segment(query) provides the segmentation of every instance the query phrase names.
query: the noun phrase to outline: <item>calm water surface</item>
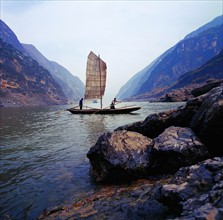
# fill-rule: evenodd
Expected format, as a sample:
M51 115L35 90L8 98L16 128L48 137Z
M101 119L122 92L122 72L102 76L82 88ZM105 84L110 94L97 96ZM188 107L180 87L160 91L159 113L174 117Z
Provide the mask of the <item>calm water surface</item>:
M86 155L90 147L94 145L100 135L107 131L112 131L119 126L138 121L143 120L150 114L174 108L185 104L183 103L136 103L142 107L136 114L114 115L74 115L65 110L68 106L33 107L31 108L0 108L0 208L0 219L6 216L16 219L36 219L44 209L69 201L79 196L86 191L94 189L96 186L91 180L89 174L89 162Z

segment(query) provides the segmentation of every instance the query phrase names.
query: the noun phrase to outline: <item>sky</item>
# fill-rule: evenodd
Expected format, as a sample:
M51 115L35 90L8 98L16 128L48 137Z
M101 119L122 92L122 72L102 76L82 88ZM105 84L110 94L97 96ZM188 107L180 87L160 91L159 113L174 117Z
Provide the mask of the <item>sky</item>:
M142 70L164 52L184 38L188 34L214 19L216 17L223 14L223 0L184 0L179 0L171 1L167 0L141 1L105 1L95 1L55 0L35 1L28 0L24 1L20 0L0 0L0 17L12 30L17 36L20 42L33 45L48 59L56 62L63 66L73 74L77 76L85 83L85 79L87 56L91 50L107 63L107 80L105 96L111 100L125 83L138 72Z

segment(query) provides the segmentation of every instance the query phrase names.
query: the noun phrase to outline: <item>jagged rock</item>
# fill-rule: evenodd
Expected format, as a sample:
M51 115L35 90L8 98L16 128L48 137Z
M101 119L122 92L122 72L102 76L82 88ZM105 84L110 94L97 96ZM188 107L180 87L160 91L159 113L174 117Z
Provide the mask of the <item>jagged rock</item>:
M154 138L161 134L165 129L171 126L189 127L189 124L197 110L200 106L202 102L199 98L196 98L185 104L187 105L178 108L178 109L171 110L159 113L152 114L147 117L144 121L137 122L127 125L122 126L117 128L116 130L123 130L134 131L142 134L150 138Z
M149 175L169 174L177 171L180 167L190 165L205 159L209 156L208 152L205 146L201 143L199 139L190 128L184 128L171 126L167 129L153 141L138 133L127 131L116 131L113 133L106 133L99 138L95 146L92 147L87 155L90 160L91 165L90 174L97 182L106 181L104 180L115 181L122 179L141 178L145 178Z
M124 130L133 131L140 133L145 136L152 138L156 137L165 130L165 128L169 127L170 126L168 121L171 114L177 110L169 110L171 111L167 111L160 113L158 113L150 115L143 121L137 122L127 125L122 126L116 129L116 131L120 130Z
M195 97L191 94L191 92L192 88L183 88L185 89L172 90L172 91L165 94L165 96L161 97L160 100L162 102L184 102L189 100Z
M221 85L223 85L223 80L218 80L212 79L214 80L208 80L207 84L204 85L200 87L196 88L191 91L192 95L195 97L202 95L208 92L212 89Z
M90 173L93 178L98 182L106 180L110 180L119 181L120 179L124 179L139 178L145 175L146 169L149 162L149 153L152 149L153 141L150 139L140 134L135 132L125 131L118 131L111 133L109 132L104 134L99 138L97 142L89 151L87 155L90 161L91 165Z
M223 154L223 148L222 141L221 137L223 133L223 86L213 88L210 92L203 96L203 101L201 105L196 113L192 119L190 126L196 133L201 139L203 143L207 146L210 153L215 156L222 156Z
M188 101L185 106L183 106L177 109L155 114L149 115L144 121L136 122L132 124L121 126L115 130L123 130L135 131L140 133L150 138L154 138L161 134L165 129L171 126L190 127L208 148L208 151L214 156L219 156L223 155L223 148L221 142L221 136L223 133L223 86L220 86L213 89L208 93L195 98Z
M153 161L152 168L153 173L157 174L158 173L164 173L175 172L181 167L190 165L208 158L209 154L206 147L203 144L190 128L177 127L172 126L168 128L154 140L154 145L152 153L151 151Z
M210 159L189 167L184 167L179 170L175 175L173 179L169 183L162 186L159 191L160 195L157 197L158 201L167 206L170 212L174 212L180 217L176 219L222 219L223 217L223 158L217 157L216 158Z

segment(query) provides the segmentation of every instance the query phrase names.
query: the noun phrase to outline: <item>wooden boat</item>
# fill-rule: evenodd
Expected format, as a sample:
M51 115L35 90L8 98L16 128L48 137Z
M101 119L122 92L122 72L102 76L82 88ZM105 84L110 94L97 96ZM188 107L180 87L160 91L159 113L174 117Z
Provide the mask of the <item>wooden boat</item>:
M95 100L96 99L100 99L100 107L102 108L93 108L84 106L82 109L75 107L67 109L70 112L74 114L124 114L139 110L142 107L136 106L127 106L113 109L107 108L109 107L103 108L102 105L102 98L104 95L106 85L107 67L106 63L98 56L91 51L88 56L87 63L86 74L86 78L85 95L84 99L91 99Z
M83 109L81 110L77 108L73 108L67 109L69 111L74 114L124 114L131 113L140 109L141 107L136 106L130 107L126 106L128 107L117 108L115 109L103 108L105 109L89 108Z

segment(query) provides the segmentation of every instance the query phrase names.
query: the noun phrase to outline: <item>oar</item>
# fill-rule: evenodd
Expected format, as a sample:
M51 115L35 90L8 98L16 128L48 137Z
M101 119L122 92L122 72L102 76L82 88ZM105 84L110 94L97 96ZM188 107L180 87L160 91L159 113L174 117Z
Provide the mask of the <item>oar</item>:
M79 105L77 106L72 107L72 108L76 108L80 106Z
M110 107L111 105L108 106L104 108L100 109L97 111L91 114L95 114L101 111ZM121 101L120 101L118 102L116 102L118 103L114 105L116 105L121 103Z
M104 108L100 109L97 111L91 114L95 114L103 110L108 108L109 106L110 108L110 105Z

